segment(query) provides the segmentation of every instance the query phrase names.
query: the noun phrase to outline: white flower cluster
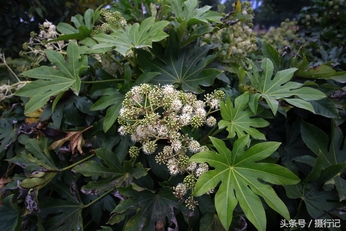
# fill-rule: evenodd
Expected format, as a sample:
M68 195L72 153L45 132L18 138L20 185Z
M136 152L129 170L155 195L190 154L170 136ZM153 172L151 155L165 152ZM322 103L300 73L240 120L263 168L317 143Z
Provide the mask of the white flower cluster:
M181 153L185 154L188 151L192 153L198 153L201 145L195 140L181 133L181 129L186 126L190 126L196 128L206 125L212 127L216 125L216 119L209 115L219 109L219 100L224 97L223 91L216 91L205 96L206 100L204 101L197 99L196 95L176 90L173 85L157 86L152 86L148 84L141 84L143 85L133 87L126 95L122 105L118 119L120 126L117 131L122 135L130 135L133 142L139 142L142 146L142 151L146 154L152 154L156 152L165 158L158 157L158 159L165 159L166 161L157 161L167 163L168 159ZM165 148L160 152L157 151L157 141L166 140L170 142L169 148Z
M13 97L14 93L21 88L27 83L29 83L26 81L20 81L20 82L10 85L5 85L5 84L0 86L0 101Z
M58 33L54 24L46 20L40 27L40 31L37 35L35 32L31 32L30 37L30 41L23 44L23 51L20 52L20 55L29 59L32 63L32 67L39 66L40 61L45 61L46 59L45 53L45 49L55 50L60 52L64 51L68 44L68 43L64 41L60 41L50 42L49 41L57 38L60 34Z
M203 173L208 170L208 165L192 163L188 160L190 156L201 151L207 150L207 147L203 146L195 139L182 132L183 127L188 127L195 129L204 126L215 127L217 120L209 114L219 110L219 101L224 98L224 92L217 90L209 94L205 94L204 100L199 100L195 94L185 92L176 90L173 85L167 85L161 86L144 84L132 88L125 96L118 118L119 125L118 132L122 135L130 135L132 141L138 143L140 147L134 146L130 148L129 154L133 158L139 155L139 148L143 153L148 155L155 154L155 161L159 164L166 164L169 174L173 176L186 173L187 175L182 183L178 184L173 190L176 197L182 200L188 190L192 190L198 177ZM192 196L185 200L188 207L193 208L196 203Z

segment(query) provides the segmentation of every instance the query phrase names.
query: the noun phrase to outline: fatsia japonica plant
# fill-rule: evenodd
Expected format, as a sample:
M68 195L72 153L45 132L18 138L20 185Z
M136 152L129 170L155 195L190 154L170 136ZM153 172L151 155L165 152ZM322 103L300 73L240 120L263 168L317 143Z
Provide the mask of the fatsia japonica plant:
M249 3L243 2L234 12L223 12L222 4L216 12L209 6L199 7L198 0L146 1L119 1L106 8L100 7L71 18L71 24L61 22L57 26L44 22L41 33L36 35L25 46L28 56L36 63L17 77L18 82L4 102L0 122L1 191L0 230L253 230L278 229L283 222L301 219L329 219L344 220L345 180L344 133L345 107L343 82L333 82L332 75L317 75L317 70L307 68L306 59L297 56L281 57L270 44L262 43L261 59L250 58L257 46L251 23L253 12ZM5 105L17 100L11 107ZM323 200L317 201L319 195Z

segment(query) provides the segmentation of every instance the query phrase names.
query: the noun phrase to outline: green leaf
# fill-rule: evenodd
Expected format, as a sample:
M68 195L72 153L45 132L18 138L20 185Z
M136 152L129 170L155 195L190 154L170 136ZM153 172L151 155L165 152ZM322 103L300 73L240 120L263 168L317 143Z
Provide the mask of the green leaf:
M73 231L80 231L84 230L83 223L82 212L84 205L75 198L79 198L78 192L77 190L71 191L70 185L65 184L57 182L49 185L49 189L57 192L64 199L46 198L40 202L40 206L41 210L40 215L48 219L44 223L43 225L51 230L62 231L70 230Z
M223 72L214 68L210 68L206 69L207 65L217 56L213 55L207 55L209 51L212 47L207 45L200 47L196 46L193 48L187 49L179 52L179 45L174 38L175 34L171 31L170 36L170 40L165 54L164 61L157 59L151 59L149 53L144 51L139 51L138 54L139 65L146 71L151 72L159 72L160 74L152 78L151 83L156 84L175 84L181 86L182 90L189 91L196 93L201 93L202 89L198 86L211 86L216 78Z
M303 60L298 64L298 69L296 73L296 76L303 78L314 79L320 79L318 78L324 79L328 79L335 75L336 73L336 71L330 67L326 65L322 64L314 67L309 67L309 63L305 56L304 56Z
M169 23L168 21L163 21L155 22L155 17L149 17L142 21L140 26L138 23L131 25L126 25L124 29L120 29L115 31L109 35L100 33L93 37L100 43L94 46L94 49L103 48L111 48L115 47L115 50L124 56L126 56L130 53L132 49L136 49L148 47L152 47L152 42L157 42L162 40L168 36L163 30Z
M268 43L264 41L262 43L262 52L264 56L264 57L268 58L272 61L274 65L274 69L276 72L279 71L279 67L280 67L281 60L278 53L273 46Z
M42 66L23 72L21 75L37 79L37 80L25 85L25 86L16 92L17 95L27 97L31 98L25 106L25 112L27 113L32 112L42 107L50 98L55 96L64 91L71 89L77 96L79 93L81 84L81 80L79 76L81 70L87 66L87 56L80 56L78 47L75 43L70 41L67 50L67 62L59 52L52 50L44 50L50 62L56 66L59 70L46 66Z
M5 150L15 141L16 141L17 135L17 129L13 128L12 124L5 119L4 118L0 118L0 156L1 158L1 153Z
M14 195L12 194L2 200L2 205L0 205L0 230L16 230L17 226L21 226L19 222L20 220L21 213L18 207L13 204L14 198L13 200Z
M98 192L101 188L103 192L103 190L108 189L108 186L122 185L122 183L130 184L133 182L133 178L139 178L147 174L147 169L144 168L142 164L138 163L135 165L134 161L124 161L122 166L116 154L109 150L104 148L100 148L95 150L96 156L104 163L94 161L94 160L84 162L82 165L76 166L72 169L73 172L77 172L83 174L84 176L96 178L101 177L106 180L99 180L95 182L91 181L82 189L86 192L88 192L94 189Z
M318 100L326 97L325 94L318 90L308 87L303 87L303 84L298 83L290 81L292 78L297 68L291 68L283 70L276 72L275 76L273 77L274 66L271 60L265 57L262 61L261 66L263 70L263 74L260 75L257 68L255 64L250 60L249 61L253 69L253 73L247 72L251 83L258 93L267 103L275 116L279 105L277 100L286 100L291 101L292 105L307 110L314 112L313 108L309 102L303 102L299 100L289 98L294 96L306 101L307 100Z
M220 222L219 218L218 218L217 214L207 213L209 214L205 214L200 220L200 231L212 231L216 230L220 231L224 231L226 230L222 225Z
M213 169L202 174L197 181L194 192L194 196L200 196L214 188L221 182L219 187L215 196L215 205L218 216L224 228L228 230L231 223L235 207L239 204L248 220L259 230L266 230L266 221L264 208L260 196L274 210L280 214L289 221L289 213L285 205L277 195L271 186L266 183L275 184L295 184L299 182L299 178L287 169L279 165L264 162L255 163L268 157L279 147L280 143L274 142L267 142L257 144L244 151L250 140L248 135L235 141L232 151L228 149L223 141L213 137L209 137L217 151L204 151L196 154L190 158L190 161L201 163L208 163Z
M52 158L48 149L48 141L45 137L38 140L36 139L28 139L25 146L26 150L20 154L8 160L9 162L17 164L26 169L31 170L36 170L20 183L20 186L24 188L33 188L38 189L42 188L46 185L55 177L59 170L56 166Z
M205 6L201 8L198 8L198 4L199 4L198 0L189 0L185 1L179 0L173 0L171 1L170 2L171 8L175 14L176 19L179 23L184 22L186 22L188 26L189 25L200 23L205 23L212 22L221 23L220 20L222 17L220 13L210 11L211 7L212 6Z
M346 190L345 179L342 178L341 173L345 169L346 165L346 155L345 157L346 147L345 149L346 139L343 135L341 129L332 125L332 136L330 141L326 133L321 130L313 125L302 121L301 131L303 140L310 150L316 154L317 156L321 158L321 166L326 172L326 169L333 167L337 172L331 174L330 178L333 178L337 190L339 194L339 200L341 201L346 198Z
M125 96L117 91L116 92L113 88L103 89L102 94L103 96L91 106L90 111L95 111L104 109L108 107L106 115L103 124L103 131L106 133L115 122L119 114L120 110L122 106L122 102Z
M310 102L313 107L316 114L328 118L340 118L338 110L335 104L331 99L327 98L324 98L319 100L313 101Z
M296 198L302 199L310 216L315 219L330 219L333 217L328 214L328 211L332 211L339 207L341 203L334 202L337 198L333 192L320 190L313 188L311 184L306 184L304 181L296 185L290 185L284 186L286 191L287 196L292 199L298 199Z
M125 213L137 213L127 221L124 227L124 230L131 230L135 231L142 230L155 230L155 226L156 222L161 222L165 225L166 221L171 222L175 219L175 212L174 208L178 208L179 206L177 200L172 193L171 189L166 187L162 187L159 192L155 193L148 190L141 191L140 193L130 187L125 188L119 188L119 192L123 195L127 196L126 200L120 202L115 208L112 213L116 213L120 214Z
M246 92L236 98L234 104L234 106L230 98L227 98L226 102L220 102L220 108L222 119L218 124L219 128L225 128L226 126L228 133L229 131L228 137L231 138L235 137L236 135L240 138L248 134L255 139L265 140L265 135L255 128L260 128L268 126L269 124L267 121L261 118L252 118L256 115L248 108L249 97L249 93Z

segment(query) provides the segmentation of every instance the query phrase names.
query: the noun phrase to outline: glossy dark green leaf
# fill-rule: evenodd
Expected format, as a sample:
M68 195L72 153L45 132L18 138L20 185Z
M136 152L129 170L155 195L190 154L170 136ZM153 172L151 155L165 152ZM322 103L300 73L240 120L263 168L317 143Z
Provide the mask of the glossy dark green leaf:
M139 65L145 70L149 72L158 72L161 74L154 77L150 82L154 84L171 84L180 86L184 90L196 93L200 93L203 91L199 86L211 86L217 76L223 73L219 70L214 68L207 68L207 65L217 56L213 55L208 55L209 50L213 47L207 45L200 47L197 46L192 49L183 50L179 53L179 45L178 48L174 40L174 33L170 32L170 38L174 41L170 41L166 51L164 61L157 59L151 59L149 53L144 51L138 51Z
M281 60L278 53L273 46L266 42L263 42L262 45L262 52L264 56L264 57L268 58L273 62L274 66L274 71L279 71L279 67L280 67Z
M177 200L174 196L170 188L162 187L159 192L155 193L148 190L141 191L140 193L133 189L129 187L127 188L119 188L119 192L123 195L129 197L125 200L120 202L113 211L113 213L122 213L131 212L136 214L132 218L126 221L125 228L127 230L155 230L155 226L156 222L161 222L165 225L168 220L169 224L175 218L174 209L175 208L179 207Z
M49 189L56 192L60 196L59 198L47 197L40 201L39 205L41 210L40 215L45 218L44 227L48 228L52 230L63 231L69 230L74 231L79 231L84 230L83 222L82 213L84 206L78 199L80 196L77 188L75 182L67 180L69 182L55 182L48 185Z
M329 173L329 177L333 178L337 190L339 194L340 201L346 199L346 185L343 184L346 179L343 179L341 174L346 166L345 146L346 140L340 128L332 125L332 135L330 140L326 133L325 133L314 125L304 122L302 124L302 136L303 140L310 150L314 152L318 157L321 161L321 167L324 171L324 174ZM324 176L325 178L329 178L328 177ZM325 181L329 179L324 179Z
M130 161L126 161L121 164L116 154L109 150L104 148L100 148L95 150L96 156L103 162L97 162L93 160L87 161L80 165L76 166L72 169L73 172L77 172L83 174L84 176L96 178L101 177L105 180L98 180L95 182L91 181L82 188L88 194L95 194L101 191L106 190L112 187L119 186L123 184L128 185L132 183L134 178L138 179L139 178L147 174L148 169L145 169L142 164L139 163L135 164L134 160Z
M16 139L16 137L17 129L14 129L11 123L9 123L6 119L2 118L0 118L0 156L1 158L1 153L9 147Z
M218 214L209 213L207 214L205 214L200 220L200 231L212 231L216 230L221 231L226 231L226 230L221 223L217 215Z
M117 91L116 92L113 88L111 91L103 91L103 96L91 106L90 110L95 111L104 109L108 107L105 118L104 117L103 128L103 132L107 132L115 122L119 114L120 110L122 106L122 102L125 96Z
M17 208L16 210L15 206L12 201L14 196L13 193L2 200L2 205L0 205L0 230L17 230L17 227L19 227L22 225L19 223L21 214L19 209Z
M317 79L321 78L322 79L328 79L335 75L336 73L336 71L332 68L328 66L323 64L313 67L309 67L309 63L305 56L304 56L303 60L299 63L298 69L296 73L297 76L302 78Z

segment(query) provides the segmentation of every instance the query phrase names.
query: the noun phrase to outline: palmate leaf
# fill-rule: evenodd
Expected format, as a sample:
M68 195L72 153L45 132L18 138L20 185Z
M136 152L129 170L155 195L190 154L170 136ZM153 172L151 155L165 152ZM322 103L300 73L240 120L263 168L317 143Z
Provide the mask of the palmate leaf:
M79 93L81 85L80 73L84 71L87 67L87 57L85 56L80 57L80 53L77 45L72 41L68 43L67 54L67 62L59 52L52 50L44 50L50 62L56 66L59 70L46 66L42 66L23 72L21 75L36 79L38 79L26 85L16 92L17 95L27 97L31 98L25 106L25 112L28 113L32 112L42 107L49 99L69 89L71 89L77 96Z
M200 86L211 86L217 76L218 76L223 72L215 68L206 68L209 63L213 61L216 56L214 55L207 55L212 46L206 45L201 47L197 46L187 49L179 50L179 43L177 40L175 32L171 29L169 44L166 49L164 60L156 59L151 59L151 54L142 50L138 52L139 65L146 71L151 72L158 72L159 74L152 78L151 83L156 84L172 84L179 85L183 90L199 93L203 92Z
M275 116L279 105L278 100L284 100L290 104L296 107L304 109L309 111L314 112L314 107L306 100L318 100L327 96L320 91L316 89L309 87L305 87L300 83L290 81L292 78L297 68L291 68L279 71L273 76L274 66L271 60L267 58L263 58L261 66L263 70L263 74L261 76L258 70L256 65L250 60L248 60L252 67L253 72L246 72L249 78L252 86L256 89L257 93L255 95L259 95L265 100ZM255 97L256 103L257 104L259 97Z
M341 175L342 171L346 168L346 139L343 135L341 129L332 125L332 136L330 141L327 134L318 128L311 124L302 121L301 134L302 132L302 138L304 142L312 152L313 152L320 158L322 163L321 166L322 169L331 168L334 166L335 170L337 166L343 165L344 167L332 177L335 186L339 194L339 200L341 201L346 199L346 181Z
M124 56L126 56L130 53L132 49L137 48L152 47L152 42L157 42L162 40L168 36L163 30L169 23L168 21L163 21L155 22L155 17L149 17L142 21L140 25L136 23L132 25L126 25L124 29L115 30L114 32L109 35L101 33L93 37L95 39L100 43L96 45L92 49L105 48L111 48L115 47L115 50Z
M323 156L321 155L316 158L314 163L313 168L307 177L302 181L298 184L294 185L288 185L284 186L286 191L287 196L292 199L299 199L305 204L307 211L312 218L316 219L318 218L329 219L337 217L342 217L343 204L338 201L338 196L336 192L329 189L327 190L320 190L321 185L326 183L330 179L334 177L344 169L346 165L346 162L340 164L332 165L324 169L322 168L323 162Z
M91 181L81 189L88 194L92 191L93 194L97 194L101 191L105 191L117 185L122 185L122 183L129 184L133 182L133 178L137 179L147 174L147 169L145 169L141 163L134 164L135 160L125 161L121 164L116 154L109 150L104 148L100 148L95 150L96 155L103 163L94 161L94 160L84 162L83 165L75 166L71 171L80 173L88 177L92 177L97 180L100 177L105 179L95 181Z
M14 126L7 120L3 118L0 118L0 158L6 153L2 151L6 150L16 139L17 135L17 129L12 127Z
M155 226L157 222L162 222L164 226L167 221L170 223L174 222L175 218L174 209L179 207L177 200L172 193L171 189L166 187L162 187L160 191L156 193L148 190L141 191L140 193L130 187L125 188L119 188L119 192L123 195L129 198L120 202L112 212L114 214L107 223L114 224L114 221L119 222L118 217L125 213L137 213L127 221L124 227L124 230L134 231L147 230L155 230Z
M115 122L119 114L120 110L122 106L122 102L125 96L119 92L114 90L113 88L107 88L102 90L101 94L103 95L99 100L94 103L90 109L92 111L102 110L108 107L103 124L103 131L106 133Z
M38 139L30 139L26 142L25 149L28 151L23 151L19 154L12 158L7 161L18 165L29 171L36 170L20 183L20 186L24 188L30 188L41 189L51 181L56 175L59 171L54 162L52 158L48 149L48 141L45 137Z
M65 230L74 231L84 231L83 222L82 211L85 205L76 198L80 198L78 194L78 190L72 190L72 186L71 188L70 185L59 182L55 182L49 185L49 190L54 190L61 198L57 199L53 198L44 198L39 204L41 210L40 215L48 219L42 224L50 230L61 231L67 231Z
M271 186L267 183L280 185L291 184L295 184L299 182L299 178L287 169L279 165L266 162L256 163L271 155L279 147L280 143L276 142L268 142L256 144L248 149L244 150L250 141L248 134L235 141L232 151L228 149L223 141L213 137L209 137L217 151L204 151L196 154L190 158L190 161L200 163L207 163L215 169L206 172L201 175L197 181L194 191L194 196L200 196L214 188L221 182L219 187L215 196L215 205L218 216L225 229L228 230L231 223L234 209L239 204L248 220L259 230L266 230L266 226L265 211L262 203L261 198L274 210L288 220L290 216L288 211L285 205L277 195Z
M184 22L188 25L200 23L204 23L213 22L220 23L220 18L221 20L222 16L219 12L211 11L209 10L213 7L209 6L205 6L201 8L198 8L198 4L199 4L198 0L189 0L185 1L179 0L172 0L171 2L170 0L170 5L173 12L174 12L178 22L180 23Z
M265 140L265 135L255 128L260 128L268 126L269 122L261 118L251 118L255 116L255 115L248 107L249 98L249 94L250 93L246 92L236 98L233 106L232 102L229 97L224 104L224 102L220 102L220 108L222 119L218 124L219 128L226 128L229 133L228 137L231 138L238 136L238 138L242 137L248 134L255 139Z

